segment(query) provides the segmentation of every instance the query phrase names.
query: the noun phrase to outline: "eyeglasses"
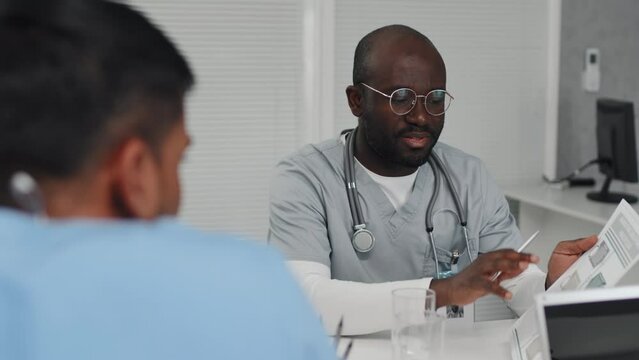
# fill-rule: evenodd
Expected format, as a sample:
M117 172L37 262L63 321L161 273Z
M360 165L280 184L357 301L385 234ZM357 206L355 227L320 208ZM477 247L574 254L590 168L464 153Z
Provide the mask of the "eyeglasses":
M418 95L413 89L407 88L400 88L395 90L389 95L374 88L364 83L360 83L369 89L374 91L379 94L388 98L391 110L397 115L404 115L412 111L415 106L418 98L424 98L424 105L427 112L433 116L439 116L445 113L454 99L446 90L440 89L436 89L432 90L425 95Z

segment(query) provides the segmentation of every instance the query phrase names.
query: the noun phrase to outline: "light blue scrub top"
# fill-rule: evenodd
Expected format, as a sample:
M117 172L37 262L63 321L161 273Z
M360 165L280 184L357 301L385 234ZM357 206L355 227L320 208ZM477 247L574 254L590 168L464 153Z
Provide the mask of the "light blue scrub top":
M441 270L444 266L451 267L452 255L456 250L460 255L457 266L460 271L470 263L468 250L474 260L479 254L503 248L517 249L523 241L504 195L479 159L438 141L434 149L448 170L467 215L470 249L467 249L454 200L440 171L440 191L433 209L435 250L428 239L425 221L427 207L433 195L434 181L433 171L427 163L420 167L409 200L399 209L395 209L380 187L357 162L354 166L359 198L367 227L376 237L375 247L368 253L362 254L355 251L351 243L353 224L346 192L344 170L344 145L338 138L312 145L308 145L281 161L277 166L271 188L269 242L283 252L288 259L293 260L318 262L330 267L333 279L371 283L417 279L436 276L436 269L433 251L437 252Z
M0 208L0 359L155 359L335 359L335 354L315 315L286 269L281 258L271 249L226 235L211 235L197 232L170 219L144 223L135 221L85 221L43 222L10 210Z

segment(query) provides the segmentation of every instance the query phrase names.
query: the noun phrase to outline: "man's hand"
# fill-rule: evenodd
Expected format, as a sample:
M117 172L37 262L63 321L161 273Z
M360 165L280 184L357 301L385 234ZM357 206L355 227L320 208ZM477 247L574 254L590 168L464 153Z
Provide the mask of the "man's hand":
M548 267L548 271L546 279L546 289L550 287L580 256L594 246L598 239L596 235L592 235L588 237L570 241L563 241L558 244L553 251L549 260Z
M500 281L515 277L525 270L530 263L539 263L539 258L534 255L518 252L510 250L500 250L480 255L477 259L457 275L446 279L432 280L430 286L436 293L437 307L448 305L466 305L487 294L492 293L509 300L513 295L499 285ZM491 281L491 276L500 271L502 272L496 281Z

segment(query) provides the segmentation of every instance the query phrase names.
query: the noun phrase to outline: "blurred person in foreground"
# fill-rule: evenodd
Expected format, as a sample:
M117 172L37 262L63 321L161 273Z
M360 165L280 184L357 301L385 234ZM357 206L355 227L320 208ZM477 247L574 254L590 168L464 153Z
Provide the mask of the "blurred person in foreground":
M185 227L175 220L180 198L178 167L189 142L183 111L184 98L195 79L185 59L167 37L138 12L123 4L97 0L0 1L0 216L0 359L334 359L334 354L308 304L283 265L282 259L269 248L221 234L210 235Z

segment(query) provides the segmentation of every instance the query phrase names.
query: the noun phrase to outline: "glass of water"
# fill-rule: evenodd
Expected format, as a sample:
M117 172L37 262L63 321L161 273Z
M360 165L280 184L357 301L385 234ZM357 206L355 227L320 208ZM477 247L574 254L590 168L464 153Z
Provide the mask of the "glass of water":
M436 359L440 358L444 337L444 317L436 313L436 296L434 290L417 288L395 289L392 293L393 317L392 337L394 360L417 360Z

